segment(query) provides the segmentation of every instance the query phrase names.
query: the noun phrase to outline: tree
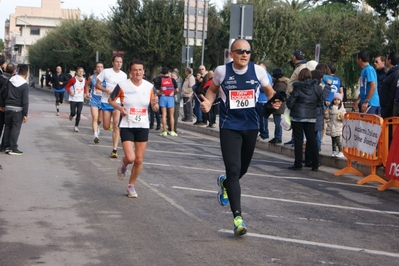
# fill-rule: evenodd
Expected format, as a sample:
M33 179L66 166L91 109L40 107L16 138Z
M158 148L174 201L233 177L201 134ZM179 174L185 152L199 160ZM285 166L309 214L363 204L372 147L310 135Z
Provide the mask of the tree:
M86 73L92 73L95 63L96 56L96 51L99 51L100 59L106 63L110 64L111 60L111 51L109 43L109 31L107 28L106 22L97 20L92 17L89 17L82 20L64 20L59 27L47 33L47 35L39 40L29 48L29 60L32 66L36 66L42 69L54 69L56 65L61 65L65 71L67 69L76 69L76 67L81 66L85 69Z
M387 28L386 33L387 46L386 47L386 53L388 53L394 51L399 51L399 20L397 17L396 19L390 22Z
M377 12L383 17L396 16L394 15L398 15L394 13L399 9L399 0L366 0L366 3L369 5Z
M305 0L304 2L310 3L313 4L320 4L324 5L337 3L344 4L352 4L357 3L360 1L358 0Z
M158 70L160 66L176 67L181 65L181 48L184 42L183 35L183 21L184 1L180 0L162 1L164 0L145 0L141 1L131 0L118 0L116 7L112 8L110 23L112 31L113 46L126 50L125 60L130 60L134 58L139 58L145 62L146 66L149 66L151 78L155 77L159 72Z
M0 39L0 51L1 53L4 49L4 44L3 39Z

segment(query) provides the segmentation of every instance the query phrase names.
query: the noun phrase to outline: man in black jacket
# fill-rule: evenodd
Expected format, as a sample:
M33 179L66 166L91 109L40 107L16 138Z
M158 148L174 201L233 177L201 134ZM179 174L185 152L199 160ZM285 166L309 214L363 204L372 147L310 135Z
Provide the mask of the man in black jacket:
M59 105L63 103L64 97L65 87L68 81L69 80L67 75L63 73L62 74L62 70L61 66L57 66L56 68L56 72L52 76L51 82L48 83L53 86L56 103L55 102L57 112L56 115L59 116Z
M15 68L14 64L10 63L9 63L3 73L0 78L0 95L2 95L2 89L4 89L3 86L15 73ZM0 108L0 137L4 131L5 118L5 114L4 110ZM5 150L4 133L1 139L0 151L5 151Z
M5 113L5 125L4 140L6 149L6 153L13 155L23 155L22 151L18 150L18 140L22 123L22 122L26 123L28 119L29 95L29 86L26 80L29 71L28 65L23 64L18 66L18 74L11 77L7 83L0 97L0 107Z
M399 52L391 52L388 56L386 60L386 65L390 68L386 75L385 79L383 81L379 91L379 95L381 111L381 117L385 118L393 116L393 109L395 96L399 85L398 83L399 79Z

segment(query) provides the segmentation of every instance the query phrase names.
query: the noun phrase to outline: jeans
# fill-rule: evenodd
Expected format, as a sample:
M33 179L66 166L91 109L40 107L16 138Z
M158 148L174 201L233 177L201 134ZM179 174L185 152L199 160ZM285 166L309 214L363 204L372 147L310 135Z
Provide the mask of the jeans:
M160 117L159 110L156 112L153 111L151 105L149 107L150 124L150 126L151 130L152 129L154 125L154 115L157 123L157 128L160 128L161 123L160 121Z
M194 107L197 119L196 118L196 122L201 122L202 120L202 112L200 108L200 103L194 95L195 103L195 107Z
M273 119L275 124L274 137L276 139L281 141L282 139L282 126L280 125L281 123L281 114L273 114Z
M269 138L268 124L268 120L263 117L262 112L263 107L264 103L257 102L256 105L256 110L259 116L260 124L259 136L264 139Z

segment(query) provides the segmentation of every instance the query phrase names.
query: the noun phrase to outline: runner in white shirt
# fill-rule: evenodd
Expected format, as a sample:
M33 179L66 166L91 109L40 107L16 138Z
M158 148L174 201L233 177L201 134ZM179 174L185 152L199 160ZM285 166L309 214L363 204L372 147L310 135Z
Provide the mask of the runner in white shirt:
M76 76L70 79L66 85L66 90L70 95L69 99L70 103L70 112L69 119L71 122L76 113L74 132L79 132L78 128L80 120L82 108L83 108L84 98L86 94L86 81L84 77L83 78L84 71L82 67L78 67L76 72Z
M125 154L117 171L118 178L122 180L126 174L128 165L133 164L127 191L128 197L137 198L137 194L134 188L134 185L142 169L143 159L148 139L149 133L148 105L151 104L151 108L155 112L159 111L158 98L154 93L154 89L153 84L143 79L144 69L142 60L135 59L129 63L129 73L130 79L119 82L109 97L109 101L110 105L118 110L122 117L120 124L120 132L123 150ZM121 105L117 104L120 99Z
M113 91L115 87L119 82L127 79L127 74L120 70L122 66L122 58L119 56L114 56L112 62L113 67L111 68L104 69L97 77L96 87L103 92L101 100L101 108L103 112L103 127L106 131L110 128L111 122L111 115L112 117L112 121L113 131L112 135L113 143L113 149L111 153L111 158L118 158L117 151L119 140L119 135L120 135L118 126L119 122L120 114L119 110L109 105L108 100L109 96ZM106 89L101 85L104 80L106 83Z

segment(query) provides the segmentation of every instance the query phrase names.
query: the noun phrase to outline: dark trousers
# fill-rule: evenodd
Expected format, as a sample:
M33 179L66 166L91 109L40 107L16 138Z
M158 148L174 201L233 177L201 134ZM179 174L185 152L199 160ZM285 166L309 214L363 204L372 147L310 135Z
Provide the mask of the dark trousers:
M295 160L294 165L297 167L302 167L302 160L303 134L305 134L307 140L306 145L308 149L308 153L310 157L312 164L312 168L318 168L319 160L319 152L317 146L316 138L315 123L305 122L301 122L291 121L294 139L294 146Z
M264 139L269 138L268 121L268 119L265 119L263 116L262 112L263 106L265 104L257 102L255 107L259 117L260 125L259 136Z
M4 136L3 131L4 133L5 116L5 112L0 111L0 135L1 141L0 150L4 150L5 146L4 140Z
M217 105L212 105L212 106L209 112L205 114L204 114L207 121L209 121L209 125L212 125L216 123L216 115Z
M241 197L240 178L246 173L251 161L254 151L257 138L258 130L237 131L225 129L220 129L220 140L221 150L226 172L226 178L223 184L226 188L230 204L231 210L233 213L234 217L241 216Z
M78 126L80 121L81 113L83 106L83 102L70 102L70 114L73 118L76 114L75 125L76 126Z
M20 133L21 126L23 121L23 115L22 111L14 112L16 111L6 111L5 114L5 123L4 138L5 147L9 147L12 150L16 150L18 147L18 140Z
M184 118L186 120L192 120L193 118L193 111L192 98L190 101L190 97L183 97L183 101L184 105L183 104Z
M200 108L200 103L194 95L195 103L195 107L194 105L195 112L196 118L197 116L196 122L201 122L203 119L203 114Z
M56 101L56 106L58 106L58 105L63 103L64 97L64 92L54 92Z
M159 111L155 112L152 109L150 105L149 107L150 123L150 128L152 129L154 125L154 115L157 123L157 128L160 128L161 123L160 120L160 116Z

